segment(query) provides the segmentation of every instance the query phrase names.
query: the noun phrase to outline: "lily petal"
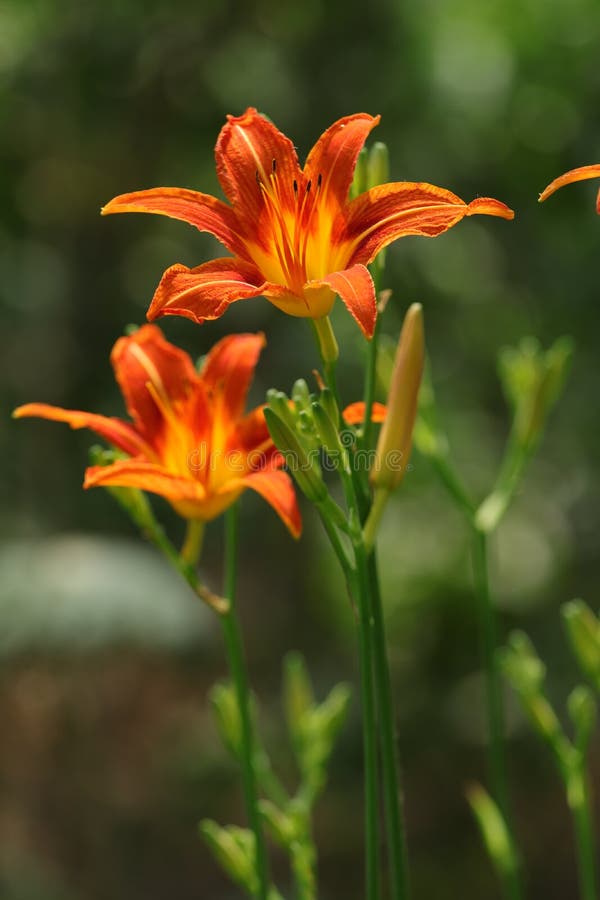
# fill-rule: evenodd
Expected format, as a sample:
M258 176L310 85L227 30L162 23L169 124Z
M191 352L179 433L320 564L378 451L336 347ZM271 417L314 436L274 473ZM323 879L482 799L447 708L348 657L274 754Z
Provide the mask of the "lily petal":
M600 177L600 164L594 164L573 169L553 180L539 196L539 202L543 201L558 189L565 185L592 178ZM597 196L596 210L600 215L600 190Z
M349 241L352 247L350 258L351 263L370 263L381 250L394 240L407 235L437 236L459 222L463 217L481 213L509 219L514 218L514 212L501 202L490 198L478 198L468 204L451 192L428 183L396 182L375 187L356 198L347 206L347 220L341 228L340 239Z
M239 117L227 116L227 122L220 132L215 149L217 175L226 196L235 207L238 218L254 232L259 214L263 207L263 187L269 189L276 187L283 206L293 208L295 204L294 185L301 177L297 154L291 141L254 108L249 108Z
M360 113L342 118L327 129L319 139L307 158L304 170L304 176L316 186L320 174L322 178L320 189L325 203L331 199L340 207L346 202L358 156L370 131L379 124L380 116L373 117L365 113Z
M239 258L219 258L192 269L180 264L175 264L166 270L156 291L147 314L150 321L165 315L180 315L200 324L207 320L219 318L232 302L261 295L266 287L264 280L255 267Z
M219 404L219 413L230 421L238 419L242 416L248 391L261 351L266 343L264 333L256 334L235 334L229 335L219 341L208 354L201 372L201 378L209 397L212 408Z
M299 538L302 530L302 521L293 484L289 475L281 470L269 470L254 472L239 480L244 487L253 489L263 497L272 507L288 528L293 537Z
M120 338L116 343L111 354L111 362L129 412L136 423L138 429L155 448L167 424L165 420L165 411L176 409L180 412L196 388L198 377L189 355L165 340L159 328L151 325L145 325L132 335Z
M360 425L364 422L365 414L365 402L359 401L348 405L343 411L342 416L347 425ZM371 421L375 423L380 423L384 421L387 413L387 409L385 405L375 401L372 405Z
M276 449L273 444L266 422L263 404L248 413L240 419L237 425L235 436L236 444L246 452L251 454L258 453L268 450L267 458L269 462ZM285 463L281 457L281 466ZM253 464L253 468L258 467Z
M345 270L333 273L325 277L320 283L328 284L340 297L368 339L372 338L377 312L375 290L371 275L365 266L361 264L355 264Z
M94 466L87 469L85 475L84 488L103 486L131 487L160 495L172 502L198 503L205 499L207 493L200 481L173 474L166 467L139 459L120 460L109 466Z
M88 428L117 448L131 455L146 454L153 455L151 448L130 424L119 419L76 410L69 410L42 403L31 403L18 407L13 413L13 418L37 417L49 420L67 423L73 429Z
M244 244L238 232L239 225L233 210L223 202L210 195L187 189L159 187L157 188L122 194L112 199L101 211L102 215L131 212L158 214L183 221L213 235L231 251L236 254L244 251Z

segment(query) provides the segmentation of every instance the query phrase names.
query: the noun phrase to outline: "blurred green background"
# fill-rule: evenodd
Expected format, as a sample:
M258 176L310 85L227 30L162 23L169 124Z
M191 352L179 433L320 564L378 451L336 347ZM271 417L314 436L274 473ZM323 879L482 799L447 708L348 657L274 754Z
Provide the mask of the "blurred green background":
M457 463L476 496L482 496L493 479L509 423L494 364L498 348L533 333L546 345L563 332L574 336L578 347L570 380L525 483L494 544L494 580L503 629L525 627L549 665L549 693L561 708L576 675L558 619L560 602L581 595L597 608L600 518L598 312L599 227L593 183L570 187L539 207L537 193L565 169L600 160L600 6L597 0L405 0L401 2L341 0L211 0L163 3L152 0L0 0L0 311L2 318L2 545L0 559L0 885L5 900L222 900L237 897L195 835L200 817L242 822L238 775L221 748L206 705L207 687L224 672L219 631L103 492L80 490L91 436L41 421L9 422L12 407L33 400L121 415L121 400L108 363L109 349L128 323L140 323L162 270L176 261L195 266L219 252L215 240L183 224L148 216L99 218L99 207L117 193L163 184L218 192L212 150L225 116L256 105L296 142L301 158L332 120L357 110L383 114L375 137L390 144L393 179L431 181L466 198L493 195L517 210L517 220L470 219L437 240L406 238L388 252L387 280L393 291L384 330L395 336L408 302L423 302L436 388ZM423 459L414 454L412 471L386 518L382 553L415 898L495 898L497 889L463 796L466 783L485 778L481 671L466 529ZM326 541L307 508L305 536L295 545L258 497L243 498L241 605L253 685L261 701L263 730L292 782L278 696L282 657L291 648L304 652L321 695L338 679L357 680L353 618ZM513 795L531 897L558 900L577 896L570 820L552 764L508 695ZM362 897L361 725L356 699L316 821L322 898L357 900ZM199 328L184 320L163 319L166 335L198 356L227 331L264 329L268 338L252 399L309 374L317 362L307 324L287 318L262 299L235 305L219 322ZM362 341L340 303L334 318L342 347L341 378L345 400L358 398ZM208 580L219 585L222 533L218 522L209 531L204 564ZM178 523L159 500L155 506L178 540ZM596 741L592 767L600 796L600 747Z

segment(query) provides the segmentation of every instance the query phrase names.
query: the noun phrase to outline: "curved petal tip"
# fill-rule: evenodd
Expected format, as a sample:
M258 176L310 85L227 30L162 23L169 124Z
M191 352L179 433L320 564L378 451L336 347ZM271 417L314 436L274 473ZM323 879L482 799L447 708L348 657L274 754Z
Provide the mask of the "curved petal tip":
M484 214L503 218L507 220L512 220L515 216L514 211L504 203L495 199L486 197L481 197L469 202L467 210L467 216L478 214Z

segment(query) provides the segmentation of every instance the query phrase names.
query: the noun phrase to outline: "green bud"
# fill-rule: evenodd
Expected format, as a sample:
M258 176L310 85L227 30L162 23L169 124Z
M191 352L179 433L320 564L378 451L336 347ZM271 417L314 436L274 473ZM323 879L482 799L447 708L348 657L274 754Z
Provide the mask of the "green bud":
M199 827L200 833L208 845L217 861L234 882L254 896L258 889L255 860L255 841L253 833L248 830L234 826L222 827L212 820L203 820Z
M361 194L367 189L367 176L368 154L367 150L363 147L358 156L349 194L350 199L354 199Z
M264 413L268 428L274 443L284 456L288 467L299 487L308 499L317 503L323 501L327 495L327 490L323 481L320 466L316 454L305 449L302 445L296 433L275 413L271 407L266 407Z
M343 451L337 426L332 421L319 402L315 401L312 405L312 414L322 445L328 454L335 459L339 459Z
M533 645L528 637L524 632L517 631L510 634L508 646L500 652L500 660L504 672L514 688L520 695L528 695L535 694L541 691L546 673L545 666L537 654Z
M337 424L340 420L340 412L334 394L330 388L325 387L321 391L319 397L319 403L332 422Z
M241 719L238 705L233 686L228 683L221 682L214 685L209 694L209 698L215 717L221 738L228 749L237 759L241 753L242 736Z
M492 862L498 873L505 874L515 872L518 867L518 862L510 833L505 820L499 808L487 791L479 785L472 785L467 790L467 798L475 817L488 853Z
M278 808L275 804L268 800L261 800L259 804L260 812L274 840L283 848L288 848L292 842L296 839L296 829L295 824L292 818Z
M590 689L586 686L579 685L570 694L567 701L569 714L574 725L576 734L575 739L576 746L584 753L587 747L595 725L597 712L595 699Z
M310 408L311 400L312 399L306 381L303 379L298 379L294 384L292 390L292 399L296 407L297 412Z
M283 679L283 703L289 730L292 737L295 742L299 740L305 731L307 717L314 707L315 703L311 680L303 657L297 653L290 653L285 657Z
M388 182L390 169L389 160L389 152L386 144L382 142L375 142L372 146L369 153L367 168L367 189L369 189Z
M300 436L302 445L308 450L317 450L320 446L320 440L312 413L312 411L307 409L300 412L298 416L297 426L297 430Z
M333 687L327 698L318 708L316 712L318 723L317 727L321 737L327 742L331 751L334 742L346 718L350 706L351 692L349 685L341 683Z
M529 449L534 446L544 427L548 415L563 389L574 348L572 339L565 337L560 338L546 351L542 350L537 339L529 337L521 340L517 348L504 348L499 352L498 363L499 375L507 401L514 411L514 431L516 438L523 447Z
M509 639L509 644L499 655L500 665L505 675L518 695L524 708L534 727L543 739L548 743L564 767L572 753L572 748L553 709L542 691L545 674L545 666L539 658L529 638L523 632L514 632Z
M589 607L582 600L573 600L563 606L562 611L571 645L579 665L584 674L592 681L596 688L600 691L600 622Z
M274 389L267 390L267 401L269 406L278 417L293 431L295 431L296 423L296 414L295 410L292 406L288 397L284 392Z

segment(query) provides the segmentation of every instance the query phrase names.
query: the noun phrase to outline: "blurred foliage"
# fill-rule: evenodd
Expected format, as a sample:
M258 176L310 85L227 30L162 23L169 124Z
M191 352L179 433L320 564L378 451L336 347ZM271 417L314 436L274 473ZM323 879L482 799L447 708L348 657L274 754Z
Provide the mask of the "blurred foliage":
M180 223L148 216L99 219L99 207L120 192L167 183L218 193L212 150L225 115L257 105L294 139L302 156L334 118L359 110L383 114L374 139L389 143L391 178L436 182L468 199L493 195L517 209L515 223L469 219L438 240L405 239L387 253L387 281L393 292L383 329L395 337L408 302L423 302L434 384L454 454L471 486L489 485L509 425L494 362L499 348L533 333L545 347L561 334L572 334L577 347L571 377L519 498L497 535L494 579L504 626L528 630L548 666L547 692L562 703L574 669L552 612L572 595L597 603L600 518L600 435L593 397L598 396L598 220L594 184L572 185L540 207L536 196L555 175L600 158L600 9L597 0L453 0L327 0L195 0L90 0L0 0L0 310L3 340L0 369L5 415L0 426L2 565L0 576L3 648L19 635L2 664L0 707L4 735L0 752L0 888L6 900L123 900L233 896L195 836L200 817L242 822L238 782L206 718L206 689L223 670L220 643L196 633L175 576L140 578L149 563L123 543L116 557L94 556L103 578L89 580L87 537L43 550L49 537L76 528L124 539L134 533L107 493L80 491L90 436L44 422L10 423L8 410L33 399L111 414L123 412L108 362L110 348L129 322L141 322L162 270L175 261L196 265L217 253L216 241ZM387 512L382 547L416 896L493 898L496 887L462 794L465 781L482 778L479 661L465 529L423 460L415 453L401 492ZM295 546L260 499L243 497L242 608L253 682L273 736L283 734L275 695L282 656L292 647L303 651L319 690L355 675L354 621L339 574L309 511L303 540ZM515 804L532 895L557 900L573 895L575 878L567 815L551 770L515 711L511 749ZM355 706L351 726L338 750L331 784L317 815L322 897L361 897L360 722ZM164 320L166 334L198 356L227 331L264 329L269 341L254 390L257 402L271 385L287 391L317 364L309 329L260 300L235 305L219 322L199 328L181 319ZM334 313L342 353L341 386L346 400L358 399L361 337L343 308ZM219 584L221 532L216 524L206 538L206 576ZM102 637L84 658L81 654L86 610ZM178 523L158 500L154 506L178 539ZM596 783L600 785L600 754L597 743L591 754Z

